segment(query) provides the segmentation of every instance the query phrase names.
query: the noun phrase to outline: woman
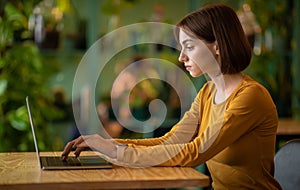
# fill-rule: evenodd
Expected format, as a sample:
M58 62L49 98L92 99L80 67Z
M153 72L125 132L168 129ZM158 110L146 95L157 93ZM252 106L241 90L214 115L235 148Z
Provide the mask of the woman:
M171 131L162 137L138 140L122 139L111 140L103 138L97 135L82 136L68 143L62 155L67 158L72 148L76 148L75 155L79 155L83 148L90 147L105 155L105 158L119 165L132 166L195 166L206 163L211 174L213 189L282 189L273 176L274 170L274 163L275 141L278 119L276 108L267 90L251 78L241 72L249 65L251 57L251 48L236 14L230 7L222 4L213 4L204 7L184 17L177 25L175 35L181 47L179 59L194 78L206 73L212 80L203 86L194 101L189 111L185 113L181 121L174 126Z

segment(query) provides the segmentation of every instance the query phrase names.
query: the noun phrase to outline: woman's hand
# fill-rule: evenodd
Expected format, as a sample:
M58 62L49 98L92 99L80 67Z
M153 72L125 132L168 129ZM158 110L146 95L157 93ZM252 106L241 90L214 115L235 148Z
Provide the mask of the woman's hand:
M117 156L117 149L116 144L117 144L114 140L110 139L105 139L99 135L98 134L95 134L91 135L81 136L74 140L67 143L62 154L62 159L66 159L73 148L76 149L74 153L76 157L78 157L83 149L86 148L90 148L106 155L112 158L116 158Z

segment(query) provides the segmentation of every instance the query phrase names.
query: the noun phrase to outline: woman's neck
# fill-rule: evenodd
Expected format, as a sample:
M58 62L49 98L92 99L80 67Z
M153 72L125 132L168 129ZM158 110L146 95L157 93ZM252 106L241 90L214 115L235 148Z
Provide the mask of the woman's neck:
M214 99L214 103L217 104L224 102L232 93L240 83L243 79L243 75L244 76L242 73L238 73L236 74L224 74L226 75L221 74L216 76L210 76L211 79L214 84L215 84L216 88L216 93Z

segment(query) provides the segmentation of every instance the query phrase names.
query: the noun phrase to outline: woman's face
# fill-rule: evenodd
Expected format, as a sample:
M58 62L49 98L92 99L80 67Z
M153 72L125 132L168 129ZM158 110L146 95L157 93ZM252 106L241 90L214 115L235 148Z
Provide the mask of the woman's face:
M194 36L189 33L185 32L184 30L180 29L179 34L179 41L181 48L181 50L179 58L178 58L180 62L184 63L185 68L189 72L191 76L196 77L200 76L205 73L209 74L216 73L220 73L220 67L216 59L216 54L218 50L216 44L217 43L206 43Z

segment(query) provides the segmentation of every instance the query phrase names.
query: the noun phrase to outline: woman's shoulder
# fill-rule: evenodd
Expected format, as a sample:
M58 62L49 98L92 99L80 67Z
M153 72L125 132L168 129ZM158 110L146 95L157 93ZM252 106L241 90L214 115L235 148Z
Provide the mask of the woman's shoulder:
M257 81L248 75L245 75L241 85L240 84L240 89L242 90L253 91L255 93L265 93L269 94L268 90L261 84Z
M248 103L258 106L259 105L264 106L272 104L274 104L273 100L268 90L261 84L255 80L251 77L247 75L246 75L243 80L241 84L232 96L231 99L232 100L238 98L239 101L244 100L243 103L249 102Z
M238 96L243 95L247 96L247 98L251 98L251 97L257 100L258 99L271 98L271 96L269 92L265 87L250 76L245 74L244 73L244 77L240 84L238 85L229 98L230 99L234 98ZM207 81L203 86L199 92L198 94L198 98L207 99L208 99L213 95L215 90L216 90L214 83L211 81Z
M254 91L258 92L259 91L268 92L268 91L265 87L250 76L245 74L244 75L243 79L240 83L236 88L236 92L244 91L245 90ZM203 86L198 94L208 94L212 93L215 89L215 84L211 81L207 81Z

